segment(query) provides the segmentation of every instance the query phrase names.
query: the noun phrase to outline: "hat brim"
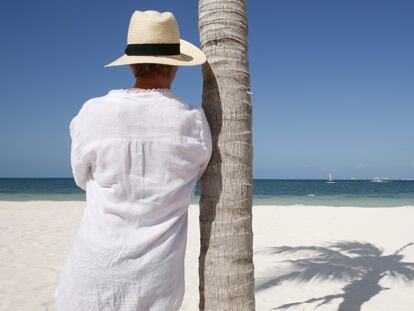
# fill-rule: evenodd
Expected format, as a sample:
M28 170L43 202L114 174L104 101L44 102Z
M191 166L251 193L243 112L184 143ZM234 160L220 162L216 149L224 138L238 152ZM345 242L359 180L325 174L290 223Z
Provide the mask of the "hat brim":
M204 53L198 48L194 45L186 40L180 39L180 50L181 54L177 55L155 56L130 56L125 54L114 61L104 66L104 67L108 67L124 65L132 64L137 63L154 63L170 65L177 66L193 66L202 64L206 61L206 57Z

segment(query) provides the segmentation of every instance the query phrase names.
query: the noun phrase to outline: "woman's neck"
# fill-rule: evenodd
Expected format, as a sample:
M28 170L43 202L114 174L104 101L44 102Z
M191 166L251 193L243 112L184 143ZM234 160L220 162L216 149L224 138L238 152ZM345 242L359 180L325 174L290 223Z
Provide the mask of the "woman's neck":
M171 86L171 81L168 81L160 79L150 79L142 80L143 79L139 80L135 83L134 88L145 89L159 89L159 88L163 89L167 88L168 90Z

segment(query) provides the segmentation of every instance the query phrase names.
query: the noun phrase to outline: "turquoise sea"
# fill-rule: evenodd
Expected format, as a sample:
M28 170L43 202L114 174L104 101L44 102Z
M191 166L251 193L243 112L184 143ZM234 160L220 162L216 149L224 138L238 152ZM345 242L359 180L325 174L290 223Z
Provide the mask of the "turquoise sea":
M291 180L269 179L253 179L253 205L290 205L299 204L308 205L341 206L382 207L414 206L414 180L384 180L380 182L369 180L337 180L333 183L328 183L324 180ZM0 178L0 200L22 201L39 200L53 200L57 201L76 200L85 200L85 192L76 186L73 178ZM197 204L200 200L198 183L192 203Z

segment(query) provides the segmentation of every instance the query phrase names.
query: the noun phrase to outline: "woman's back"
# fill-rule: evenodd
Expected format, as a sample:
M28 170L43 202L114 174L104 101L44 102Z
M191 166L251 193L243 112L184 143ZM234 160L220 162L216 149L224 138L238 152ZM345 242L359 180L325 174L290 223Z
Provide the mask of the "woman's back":
M70 129L72 140L71 161L75 182L87 192L87 206L73 246L61 274L57 297L57 303L59 310L162 310L178 310L184 293L184 260L187 230L187 209L191 201L197 181L205 170L211 155L211 133L202 109L184 103L168 89L141 90L137 92L119 89L112 90L104 96L90 99L82 107L79 113L71 122Z

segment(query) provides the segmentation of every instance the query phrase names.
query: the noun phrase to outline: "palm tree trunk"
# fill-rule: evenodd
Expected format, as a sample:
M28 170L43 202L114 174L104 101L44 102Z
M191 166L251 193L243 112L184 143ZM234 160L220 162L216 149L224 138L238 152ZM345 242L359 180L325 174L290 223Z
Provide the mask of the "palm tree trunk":
M212 155L208 166L200 181L201 190L200 207L200 221L201 247L199 259L200 297L199 310L216 311L255 311L252 219L252 158L253 154L252 137L252 109L249 90L250 79L248 70L246 0L199 0L199 24L201 47L207 57L207 63L203 65L203 107L210 126L213 143Z

